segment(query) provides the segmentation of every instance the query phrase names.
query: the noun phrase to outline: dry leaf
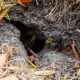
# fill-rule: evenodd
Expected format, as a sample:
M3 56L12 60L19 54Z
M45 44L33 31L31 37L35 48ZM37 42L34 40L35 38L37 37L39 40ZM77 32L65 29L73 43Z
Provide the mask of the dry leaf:
M80 77L80 68L77 72L77 76Z
M28 57L31 62L36 61L38 61L38 58L36 58L33 56L28 56Z
M74 69L78 69L79 67L79 63L76 61L73 66Z
M29 3L33 1L31 0L19 0L17 1L21 4L22 3Z
M75 29L79 32L80 32L80 29Z
M1 52L0 54L0 58L2 56Z
M7 54L2 54L2 56L0 56L0 70L1 70L7 60Z
M76 3L80 3L80 0L77 0Z
M6 12L11 8L9 6L7 9L6 8L2 14L0 14L0 19L1 21L4 16L5 16Z
M5 54L1 54L0 57L0 70L1 70L5 63L8 59L8 57L9 57L11 53L8 48L8 45L6 44L4 44L3 47L5 51Z
M59 49L61 51L67 51L71 50L71 47L70 46L64 47L66 46L60 46Z
M4 52L8 54L8 55L12 54L9 49L8 44L4 43L2 46L2 48L6 51Z
M11 76L8 76L4 78L0 79L3 80L20 80L18 78L13 75L9 75Z
M77 60L79 60L79 57L77 52L74 46L74 44L70 45L72 46L72 48L74 55Z
M55 73L55 71L50 70L47 70L43 71L37 71L36 70L35 75L40 76L46 76L51 75Z
M10 65L8 68L13 71L17 71L16 70L14 65Z

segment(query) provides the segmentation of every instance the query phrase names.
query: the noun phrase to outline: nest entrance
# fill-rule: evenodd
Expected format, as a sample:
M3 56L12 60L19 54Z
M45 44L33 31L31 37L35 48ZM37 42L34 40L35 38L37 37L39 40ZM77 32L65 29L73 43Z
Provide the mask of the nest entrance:
M47 40L46 34L45 36L44 33L39 29L39 25L33 24L32 23L28 24L24 24L19 21L15 21L11 20L10 23L8 20L8 22L18 29L20 30L20 39L22 42L26 50L27 50L28 46L27 48L28 44L30 46L31 44L31 48L30 49L32 50L36 53L38 53L38 55L40 58L39 57L39 61L38 65L39 63L42 64L44 66L51 64L52 62L62 60L63 62L63 58L65 61L65 57L67 60L66 55L62 54L64 53L59 52L55 52L55 50L57 50L59 46L59 43L61 46L60 42L61 44L60 37L58 38L59 37L54 38L52 43L49 45L45 45L44 43L44 45L42 44L46 41L44 40ZM37 51L35 51L32 49L32 44L32 42L34 46L33 47L35 50L37 50L39 48L39 50ZM38 46L40 47L35 47L35 42L36 44L37 45L38 43ZM36 38L39 38L39 40L37 40L37 43L36 42ZM40 42L41 40L41 44ZM31 43L29 43L30 41Z
M36 24L30 23L29 24L24 24L22 22L19 21L14 21L14 20L7 21L10 23L15 26L14 27L16 27L20 31L20 39L22 42L25 48L27 50L27 53L28 55L32 55L33 52L35 52L36 54L39 53L44 48L45 45L48 45L49 46L50 44L46 44L46 42L49 43L50 40L48 40L49 38L46 35L45 36L41 29L40 29L40 26ZM33 50L31 51L31 50ZM32 52L32 51L34 51ZM30 51L29 51L30 50ZM32 53L31 52L32 52Z

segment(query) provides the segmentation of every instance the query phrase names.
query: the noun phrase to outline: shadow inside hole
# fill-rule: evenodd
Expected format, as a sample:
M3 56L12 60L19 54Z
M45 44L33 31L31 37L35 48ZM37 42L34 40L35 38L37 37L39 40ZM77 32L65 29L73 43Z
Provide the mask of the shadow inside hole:
M9 22L6 18L5 20L13 25L15 26L13 27L16 27L19 31L20 29L20 39L22 42L24 46L27 51L27 53L29 56L33 54L29 52L31 51L28 51L28 47L29 48L35 52L36 54L40 52L44 47L46 45L45 42L47 39L48 41L48 37L45 35L44 34L40 28L39 30L40 26L38 25L33 23L25 24L21 23L23 22L11 20ZM51 47L50 44L47 44L47 48L50 48Z

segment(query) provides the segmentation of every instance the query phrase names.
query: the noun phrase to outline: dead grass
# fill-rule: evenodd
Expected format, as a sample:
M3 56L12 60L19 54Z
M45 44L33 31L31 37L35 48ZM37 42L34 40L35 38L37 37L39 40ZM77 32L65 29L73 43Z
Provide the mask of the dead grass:
M50 20L48 21L52 20L52 18L57 18L55 22L57 23L63 22L63 21L68 24L66 25L69 26L69 24L73 24L75 22L80 19L80 7L79 3L74 2L74 1L70 3L71 2L67 2L67 0L55 0L53 4L53 7L49 8L50 10L50 11L45 17L45 19ZM44 3L45 3L45 2L44 1ZM51 22L52 22L53 21L51 21ZM57 21L58 22L56 22L56 21Z

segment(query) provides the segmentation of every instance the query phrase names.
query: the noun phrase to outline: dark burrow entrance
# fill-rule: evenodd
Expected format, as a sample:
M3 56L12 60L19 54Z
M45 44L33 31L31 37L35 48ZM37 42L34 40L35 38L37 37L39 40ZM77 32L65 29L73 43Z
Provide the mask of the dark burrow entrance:
M67 61L72 58L68 58L68 56L64 55L65 54L61 52L64 51L70 51L71 49L70 45L66 44L68 45L64 46L63 45L61 36L56 37L52 36L48 37L50 36L47 37L40 28L39 25L31 23L27 24L26 25L20 22L21 21L16 21L12 20L8 21L9 20L5 19L7 22L11 24L19 30L20 30L20 39L22 42L25 48L30 59L33 57L31 57L32 55L36 58L34 59L38 58L39 60L35 62L35 64L39 64L39 67L46 66L52 63L53 62L60 61ZM36 56L37 53L37 58ZM33 59L32 61L34 62ZM66 57L66 60L65 59Z

